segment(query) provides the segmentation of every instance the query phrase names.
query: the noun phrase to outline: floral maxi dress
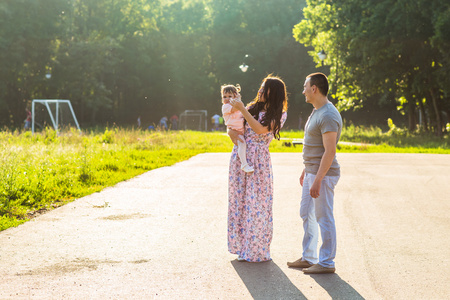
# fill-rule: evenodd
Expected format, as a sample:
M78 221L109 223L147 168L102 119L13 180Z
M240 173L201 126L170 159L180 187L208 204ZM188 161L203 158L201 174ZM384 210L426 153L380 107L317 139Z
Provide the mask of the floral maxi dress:
M229 185L228 232L228 251L250 262L258 262L270 260L270 246L272 239L273 225L272 214L273 192L273 177L271 160L269 150L269 145L273 138L273 132L257 135L246 122L244 135L247 145L247 150L246 154L248 163L254 167L254 174L248 174L240 169L241 165L237 152L237 146L234 147L231 155L229 171ZM287 113L282 113L281 126L286 121ZM261 120L264 112L260 112L259 121Z

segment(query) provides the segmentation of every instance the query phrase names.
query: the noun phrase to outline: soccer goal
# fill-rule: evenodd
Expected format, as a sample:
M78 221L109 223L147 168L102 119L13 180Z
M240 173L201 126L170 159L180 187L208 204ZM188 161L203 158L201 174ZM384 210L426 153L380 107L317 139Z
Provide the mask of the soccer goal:
M207 111L205 110L185 110L184 112L180 114L179 123L179 129L190 130L207 131L207 123L208 125L207 116Z
M32 120L31 125L32 133L34 133L36 128L42 129L48 126L52 126L57 133L61 128L66 128L75 127L80 130L79 124L71 104L70 100L51 99L34 99L32 102Z

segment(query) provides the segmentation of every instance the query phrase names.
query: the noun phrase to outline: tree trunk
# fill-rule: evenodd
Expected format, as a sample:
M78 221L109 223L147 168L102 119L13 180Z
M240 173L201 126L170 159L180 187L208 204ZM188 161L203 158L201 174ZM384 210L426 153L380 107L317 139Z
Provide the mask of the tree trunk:
M96 118L97 112L97 108L92 108L91 111L91 124L96 124Z
M426 112L422 101L423 100L419 99L419 108L422 116L422 120L424 130L427 132L428 132L428 125ZM421 125L422 127L422 124L420 124Z
M436 117L436 121L437 135L440 137L442 137L442 127L440 115L440 112L437 105L437 102L435 94L432 88L430 88L430 92L432 100L433 106L435 113Z
M416 110L415 101L412 101L412 98L413 99L411 95L409 95L408 99L408 127L409 131L414 131L416 128L417 121L416 120L416 114L415 116Z

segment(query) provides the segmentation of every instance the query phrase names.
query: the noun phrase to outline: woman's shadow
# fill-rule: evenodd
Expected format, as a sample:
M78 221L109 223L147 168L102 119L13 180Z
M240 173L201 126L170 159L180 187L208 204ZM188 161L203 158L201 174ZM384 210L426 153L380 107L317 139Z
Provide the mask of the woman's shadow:
M240 262L234 259L231 263L254 299L307 299L303 293L297 288L277 265L273 261L260 263L252 263ZM310 276L330 295L332 299L342 299L363 300L364 298L352 287L345 281L336 274L315 274Z
M302 293L289 279L277 265L273 261L258 263L252 263L240 262L234 259L231 263L254 299L307 299Z

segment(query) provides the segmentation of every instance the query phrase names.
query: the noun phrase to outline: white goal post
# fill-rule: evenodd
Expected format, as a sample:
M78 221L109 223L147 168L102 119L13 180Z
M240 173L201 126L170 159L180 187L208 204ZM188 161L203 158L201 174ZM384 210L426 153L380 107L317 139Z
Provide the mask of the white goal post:
M205 110L185 110L184 112L180 114L179 123L179 129L181 129L188 130L188 129L192 130L207 131L207 126L208 122L207 117L207 111Z
M32 104L32 118L31 125L32 133L36 132L35 131L36 115L36 104L41 104L44 108L41 109L42 113L46 110L50 119L51 124L57 133L61 125L62 126L67 125L72 125L71 122L72 120L79 131L80 127L73 109L70 100L52 99L33 99ZM65 122L67 117L70 119L69 122Z

